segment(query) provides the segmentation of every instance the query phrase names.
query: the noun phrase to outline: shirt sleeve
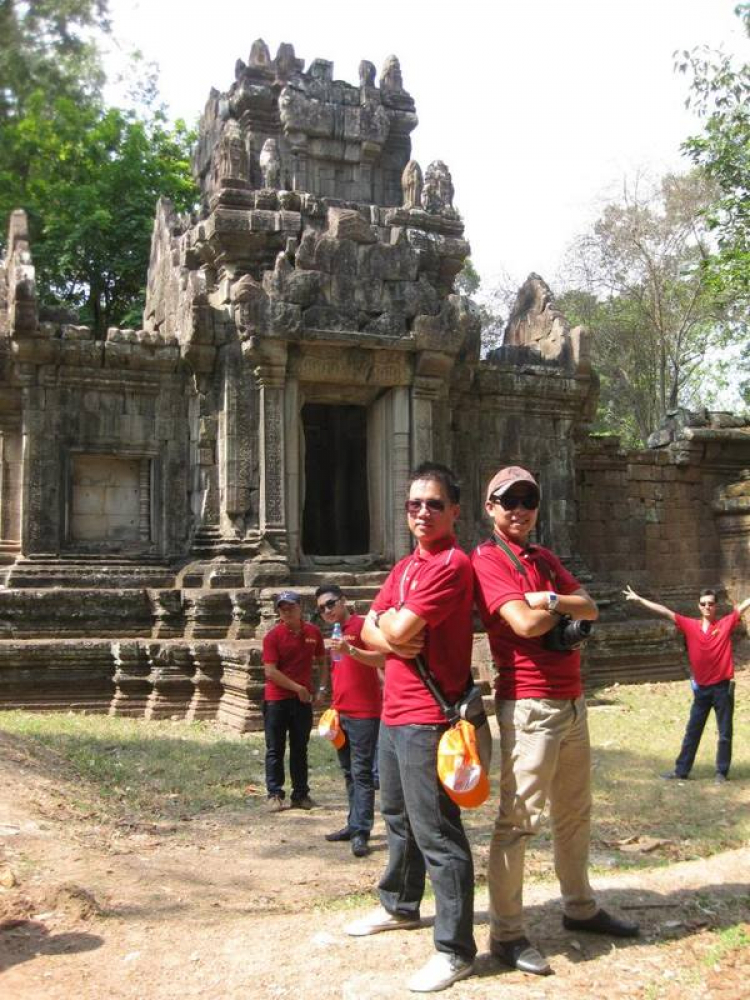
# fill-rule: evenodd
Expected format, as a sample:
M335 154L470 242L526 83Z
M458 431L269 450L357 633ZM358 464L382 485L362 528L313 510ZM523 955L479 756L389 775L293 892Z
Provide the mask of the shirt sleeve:
M371 610L375 612L383 612L396 605L397 602L393 599L394 582L397 578L397 574L401 567L401 563L398 563L391 571L374 600L371 606Z
M278 649L276 641L276 636L272 630L263 639L263 664L278 664Z
M674 624L678 631L686 635L689 627L689 621L686 617L676 613L674 619Z
M472 563L476 584L476 589L481 592L481 600L490 614L496 613L500 607L512 600L524 600L524 593L519 583L518 575L507 558L498 558L495 549L484 549L480 548L475 551Z
M472 589L471 569L466 556L457 549L453 549L450 558L434 560L421 572L417 589L410 591L404 605L409 610L433 628L441 624L450 614L455 612L455 599Z

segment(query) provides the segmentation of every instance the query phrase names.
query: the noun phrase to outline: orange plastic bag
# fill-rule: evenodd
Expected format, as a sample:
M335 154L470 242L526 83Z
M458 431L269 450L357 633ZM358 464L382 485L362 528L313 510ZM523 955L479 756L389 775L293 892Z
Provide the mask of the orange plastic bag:
M346 737L340 726L339 714L337 710L333 708L328 708L321 715L318 725L318 734L332 742L335 749L339 749L345 745Z
M437 765L438 775L446 792L453 801L463 808L476 808L486 801L490 788L488 775L480 759L475 726L462 718L442 735L438 748Z

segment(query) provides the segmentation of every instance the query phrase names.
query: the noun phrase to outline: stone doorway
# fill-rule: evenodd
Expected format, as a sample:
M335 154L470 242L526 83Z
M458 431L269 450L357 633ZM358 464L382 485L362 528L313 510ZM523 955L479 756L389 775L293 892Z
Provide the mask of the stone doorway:
M302 407L302 422L305 445L305 493L302 532L302 549L309 556L337 556L366 554L369 550L370 530L367 466L367 407L357 405L333 405L309 402Z

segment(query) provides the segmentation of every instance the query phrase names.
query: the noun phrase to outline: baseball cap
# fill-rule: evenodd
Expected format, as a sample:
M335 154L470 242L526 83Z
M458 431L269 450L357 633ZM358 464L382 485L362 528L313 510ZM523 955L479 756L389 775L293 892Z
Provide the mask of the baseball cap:
M496 495L501 496L514 485L518 483L525 483L534 487L538 493L540 490L539 485L531 473L521 467L513 466L501 469L490 481L486 493L486 500L489 500L491 496Z
M280 593L276 599L275 603L275 607L277 607L282 603L292 603L301 604L301 599L299 594L291 590L285 590Z

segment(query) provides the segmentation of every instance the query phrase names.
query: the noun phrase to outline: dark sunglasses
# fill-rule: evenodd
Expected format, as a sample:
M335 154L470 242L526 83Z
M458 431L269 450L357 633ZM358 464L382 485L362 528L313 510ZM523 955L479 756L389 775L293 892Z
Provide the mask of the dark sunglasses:
M320 612L332 610L335 605L339 602L340 598L336 597L328 600L317 605L318 609Z
M423 506L429 511L435 513L443 512L445 509L445 504L442 500L429 498L424 500L420 499L410 499L405 502L405 508L408 513L412 515L418 514Z
M699 601L699 606L704 607L715 606L717 602L713 600L710 600L706 601L703 600Z
M528 493L521 496L510 496L504 495L500 496L494 495L489 498L491 503L501 505L504 510L511 511L521 506L528 510L534 510L539 507L540 497L534 493Z

